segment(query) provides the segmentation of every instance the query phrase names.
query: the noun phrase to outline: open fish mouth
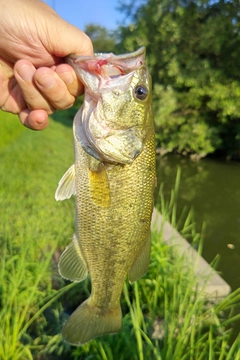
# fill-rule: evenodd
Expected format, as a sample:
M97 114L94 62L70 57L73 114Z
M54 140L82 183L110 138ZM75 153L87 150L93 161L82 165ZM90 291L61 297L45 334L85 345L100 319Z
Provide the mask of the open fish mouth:
M130 72L138 68L145 63L145 49L146 48L142 47L134 52L127 54L120 55L116 55L112 53L96 53L93 57L89 56L80 56L73 54L69 55L65 60L74 68L77 73L83 69L88 72L98 74L105 78L114 77L120 75L125 75ZM89 86L89 83L85 83L85 86Z
M82 83L85 85L85 92L84 105L75 117L75 133L84 150L90 155L103 162L129 164L140 154L143 148L145 135L142 124L138 124L137 110L132 112L132 118L125 119L127 113L129 117L129 107L139 101L135 96L134 89L139 85L139 81L145 83L148 76L145 64L145 48L141 48L133 53L124 55L104 54L97 54L93 57L88 57L71 55L67 58L67 62L73 67Z

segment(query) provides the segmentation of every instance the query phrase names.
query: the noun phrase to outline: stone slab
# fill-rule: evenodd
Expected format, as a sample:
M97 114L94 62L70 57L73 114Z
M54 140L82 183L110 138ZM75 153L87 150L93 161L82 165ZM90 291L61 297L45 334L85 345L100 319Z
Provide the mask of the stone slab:
M163 236L163 240L166 244L170 246L174 246L178 255L179 256L184 258L184 262L193 266L196 276L198 288L204 291L211 300L217 302L228 295L231 291L230 287L227 283L208 263L203 257L199 255L197 251L191 246L187 240L183 238L179 232L167 221L163 217L155 207L154 209L152 219L152 230L156 230L158 232L162 232Z

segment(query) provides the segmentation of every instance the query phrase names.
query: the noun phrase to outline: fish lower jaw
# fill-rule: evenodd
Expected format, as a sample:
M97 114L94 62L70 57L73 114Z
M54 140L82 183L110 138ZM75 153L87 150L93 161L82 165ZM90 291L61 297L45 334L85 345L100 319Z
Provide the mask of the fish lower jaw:
M94 157L99 159L101 156L102 162L106 163L115 164L132 164L133 162L138 156L142 151L142 143L137 145L140 145L138 146L133 146L129 149L125 148L121 148L115 147L110 143L108 141L104 140L101 139L94 144L95 149L97 149L93 152L96 153Z
M133 162L138 156L141 152L141 151L137 149L133 153L128 156L125 156L121 153L113 155L108 153L109 152L104 152L100 149L92 146L83 146L83 150L89 155L100 162L106 165L129 165L133 163Z

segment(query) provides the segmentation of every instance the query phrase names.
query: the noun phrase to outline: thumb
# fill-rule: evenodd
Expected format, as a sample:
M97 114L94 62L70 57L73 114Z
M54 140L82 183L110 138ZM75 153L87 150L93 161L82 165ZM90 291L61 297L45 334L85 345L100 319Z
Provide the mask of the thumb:
M62 58L67 56L70 54L76 54L86 56L93 56L93 46L91 41L89 37L82 31L76 27L70 24L61 18L57 16L57 20L53 28L51 24L51 32L48 33L52 35L48 37L48 44L46 44L48 48L49 53L50 53L58 58Z

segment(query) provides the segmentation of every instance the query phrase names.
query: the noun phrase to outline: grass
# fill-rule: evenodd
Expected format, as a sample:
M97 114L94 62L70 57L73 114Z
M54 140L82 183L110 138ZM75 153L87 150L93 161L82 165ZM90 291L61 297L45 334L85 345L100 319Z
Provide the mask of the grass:
M153 359L160 360L194 360L207 359L212 360L216 359L237 360L240 355L240 337L230 346L231 330L229 324L239 319L239 315L234 319L228 311L236 307L240 299L240 291L235 292L215 306L211 304L200 294L193 290L196 280L192 269L183 269L181 260L176 261L173 248L169 248L164 245L159 234L154 233L151 264L147 276L131 286L126 283L124 287L123 307L124 311L123 331L113 336L106 336L74 350L72 354L74 360L86 359L107 360L113 360L117 359L126 360L130 359L137 360Z
M57 203L54 198L54 192L58 182L64 172L73 160L72 151L68 147L71 142L71 128L66 128L63 124L52 123L47 131L41 132L34 132L25 128L18 122L17 118L9 114L0 113L0 132L1 136L0 149L1 160L0 165L0 223L0 294L1 299L0 316L0 359L21 359L25 357L31 359L31 353L27 345L29 341L26 331L30 325L30 320L40 309L45 299L55 295L52 286L52 270L49 265L54 251L58 247L62 248L70 241L73 231L73 219L74 215L73 202ZM41 318L38 328L42 327Z
M235 311L240 300L240 290L235 291L217 305L210 304L202 295L194 291L195 277L192 269L183 268L181 259L175 257L174 248L167 247L162 241L161 234L154 233L150 268L146 276L132 286L125 284L122 299L123 317L123 329L119 334L103 337L77 348L69 346L62 341L61 334L62 325L75 307L89 295L89 280L78 284L65 284L56 271L56 261L59 253L70 242L74 229L74 200L56 203L54 199L54 194L58 181L73 161L72 131L67 113L61 113L60 121L51 121L48 129L42 132L34 132L22 127L14 116L0 112L0 157L0 322L0 360L32 359L57 360L64 359L83 360L143 360L147 359L166 360L233 360L240 359L240 337L233 338L233 327L240 317ZM176 215L177 197L180 181L180 172L177 173L176 185L168 202L164 197L164 187L160 189L161 211L165 218L171 221L184 236L198 244L200 253L202 244L201 235L196 232L192 215L185 208L179 220Z

